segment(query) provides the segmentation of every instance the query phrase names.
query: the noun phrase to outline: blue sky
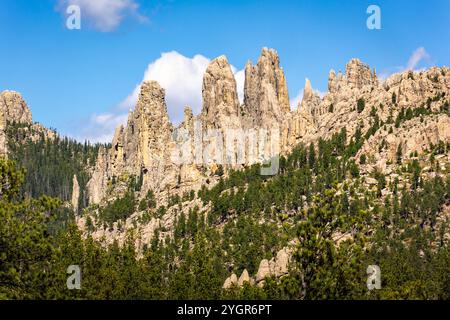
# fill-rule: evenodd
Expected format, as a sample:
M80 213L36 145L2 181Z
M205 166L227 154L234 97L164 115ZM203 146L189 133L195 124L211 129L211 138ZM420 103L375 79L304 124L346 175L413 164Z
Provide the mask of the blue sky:
M306 78L310 79L315 89L325 92L329 69L344 70L347 61L356 56L376 69L378 73L385 75L411 67L417 69L434 65L450 65L450 0L410 1L405 0L387 1L243 1L192 1L98 0L90 2L86 0L1 0L0 5L0 90L10 89L21 92L30 106L35 121L79 139L108 140L115 125L123 121L134 100L133 93L143 78L155 78L167 85L169 113L174 122L180 121L183 104L193 104L195 112L200 110L201 72L209 60L225 53L237 74L237 78L242 78L242 70L247 60L256 61L263 46L277 49L286 74L291 100L301 92ZM74 3L81 7L81 30L67 30L65 8ZM366 26L367 8L372 3L381 8L381 30L369 30Z

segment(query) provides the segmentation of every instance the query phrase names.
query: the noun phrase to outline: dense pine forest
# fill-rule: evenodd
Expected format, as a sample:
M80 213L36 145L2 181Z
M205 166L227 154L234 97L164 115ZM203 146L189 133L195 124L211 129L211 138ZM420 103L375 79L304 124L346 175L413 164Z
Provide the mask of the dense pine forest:
M7 131L8 147L11 159L15 160L18 167L25 169L26 177L22 189L25 194L31 197L38 197L42 195L46 195L56 197L64 201L70 200L72 195L73 178L76 174L80 189L79 208L83 208L88 205L88 201L86 193L86 184L89 179L87 168L95 164L98 153L99 144L92 145L87 142L83 144L66 137L61 138L55 132L55 137L50 139L46 136L45 132L34 129L31 125L11 123L7 125Z
M134 241L137 235L130 233L125 244L120 247L117 242L107 247L81 234L72 220L54 229L54 222L67 212L61 209L62 202L70 199L73 173L77 173L82 187L88 179L85 168L95 160L97 146L82 145L66 139L27 141L10 145L12 160L0 160L0 216L0 299L282 299L450 299L450 251L447 238L449 222L442 213L450 204L450 176L435 174L433 178L422 179L422 164L417 160L398 159L400 173L405 179L387 184L382 172L372 174L377 182L376 190L368 189L361 176L360 167L367 159L353 159L366 137L359 131L348 142L345 129L329 140L320 140L317 145L299 146L287 156L280 159L280 173L274 177L260 176L258 164L241 171L230 171L211 189L203 188L196 194L173 198L167 206L179 208L173 237L162 239L157 234L143 252L136 252ZM244 285L226 290L221 287L231 271L239 274L245 269L254 275L262 258L269 259L292 239L297 239L289 274L281 278L267 278L263 286ZM131 206L146 210L149 216L160 215L169 208L156 206L153 193L149 193L140 203L127 193L125 201L103 209L103 219L109 221L126 218L115 209ZM366 285L366 267L375 264L382 270L382 289L368 291ZM68 290L66 286L68 265L80 265L82 272L82 290ZM181 207L195 196L212 207L207 217L194 207L187 215L181 214ZM430 146L429 154L422 156L433 163L435 156L448 150L449 145ZM350 233L352 238L337 244L333 237L337 233ZM18 126L8 132L11 138L21 141ZM382 126L374 120L375 131ZM383 195L382 190L388 188L390 195ZM430 169L439 172L439 165Z

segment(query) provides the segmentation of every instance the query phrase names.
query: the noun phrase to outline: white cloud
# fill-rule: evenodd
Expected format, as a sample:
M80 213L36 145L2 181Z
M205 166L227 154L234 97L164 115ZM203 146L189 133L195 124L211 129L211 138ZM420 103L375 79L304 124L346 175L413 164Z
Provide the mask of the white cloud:
M202 103L202 88L203 76L210 61L210 59L202 55L198 54L191 58L186 57L175 51L170 52L162 53L160 58L149 64L146 70L142 81L151 80L157 81L166 91L166 100L169 116L174 123L178 123L182 121L183 117L184 106L188 105L192 107L194 114L200 114ZM135 87L131 94L122 101L118 106L122 109L133 109L138 99L140 84ZM238 94L241 102L243 98L244 76L244 70L237 70L233 65L231 67L236 79Z
M184 105L190 105L193 109L194 114L200 113L202 101L201 97L203 76L210 60L202 55L198 54L191 58L186 57L175 51L162 53L161 57L149 64L146 70L142 81L151 80L157 81L165 90L169 116L173 122L177 123L181 121L183 117ZM127 106L127 108L133 108L137 101L139 86L134 91L131 96L126 99L132 102L132 106Z
M200 54L198 54L191 58L185 56L175 51L162 53L161 57L150 63L146 69L141 83L146 80L156 80L165 89L167 106L170 119L174 124L178 124L183 120L184 112L184 106L188 105L192 107L194 114L200 114L202 105L202 88L203 76L210 61L210 59ZM134 108L137 102L140 88L140 82L127 97L116 106L112 111L100 115L95 114L91 117L86 126L81 132L81 136L75 138L81 140L87 139L97 142L110 142L116 126L120 124L125 124L129 110ZM236 79L238 95L241 102L243 101L244 71L231 66Z
M239 70L239 71L233 66L231 66L233 71L236 82L237 88L238 98L240 103L242 104L244 99L244 93L245 73L245 69Z
M132 17L142 22L148 19L139 13L139 6L135 0L59 0L58 8L61 12L65 13L66 8L71 5L76 5L80 7L81 11L81 20L83 26L84 19L96 29L103 32L109 32L115 30L122 22L127 17Z
M111 142L114 134L115 128L121 124L125 124L127 120L128 114L126 113L121 113L108 112L100 114L93 114L86 123L88 124L81 128L78 134L72 135L75 139L79 141L83 141L87 140L92 143L101 142Z
M420 71L424 69L424 66L429 66L432 62L431 57L425 49L424 47L420 47L415 49L409 58L406 66L397 66L383 70L379 75L379 79L384 80L388 78L388 77L396 73L399 73L410 70L415 71Z
M424 47L418 47L412 54L408 61L407 65L406 70L416 70L416 68L420 62L424 60L427 62L431 61L430 60L430 56L426 51Z

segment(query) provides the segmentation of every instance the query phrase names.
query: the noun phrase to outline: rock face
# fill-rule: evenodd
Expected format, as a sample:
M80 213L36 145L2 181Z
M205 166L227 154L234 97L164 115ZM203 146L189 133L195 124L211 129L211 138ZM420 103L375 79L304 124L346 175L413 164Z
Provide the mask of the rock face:
M20 93L13 91L3 91L0 95L0 114L1 120L0 122L3 126L7 122L12 122L32 124L32 116L30 111L26 103Z
M250 284L251 282L251 280L248 272L245 268L241 275L238 281L238 285L241 286L243 286L246 282Z
M369 85L378 85L378 82L375 71L371 71L368 65L364 64L358 59L353 59L348 62L346 66L346 70L344 80L348 86L360 89L364 86Z
M168 174L162 177L161 172L168 172L173 168L170 164L170 154L168 150L170 146L173 127L169 120L165 98L165 92L156 81L152 81L143 83L136 109L129 118L127 128L127 132L125 139L124 159L130 159L127 164L131 167L135 164L139 166L134 168L136 175L142 173L144 176L143 185L156 190L160 190L169 184L173 184L176 178ZM131 158L126 158L129 152Z
M272 273L269 262L267 259L263 259L260 263L257 274L256 275L256 282L259 282L263 280L267 277L269 277Z
M98 155L97 160L90 179L87 184L88 195L89 203L96 204L100 202L105 196L108 180L110 175L109 164L108 150L104 146L100 146Z
M6 136L5 132L7 124L15 122L17 123L32 124L32 116L30 111L26 103L20 93L13 91L3 91L0 95L0 155L7 155L7 145Z
M280 153L286 153L300 143L307 144L318 143L319 139L328 139L345 128L348 142L359 128L364 136L374 124L375 119L387 129L381 128L365 143L357 157L363 153L384 168L387 162L392 161L400 144L404 154L423 151L429 144L449 139L448 115L426 115L423 122L417 117L403 123L397 127L392 122L403 109L425 107L431 113L437 113L450 99L450 68L435 68L420 72L409 71L393 75L380 84L374 70L356 58L346 64L344 73L331 70L328 76L328 91L322 96L312 88L311 82L306 78L302 101L295 110L290 110L288 90L285 77L277 52L264 47L256 65L248 62L245 68L244 105L239 104L234 74L225 56L221 56L211 61L204 75L202 92L203 106L200 115L194 115L190 107L185 108L183 122L176 128L169 122L163 89L155 81L143 82L135 110L130 112L126 126L119 126L116 130L111 148L100 148L98 158L88 185L90 203L103 203L120 188L111 183L118 178L132 175L143 178L142 190L136 197L141 199L148 190L153 190L159 203L165 204L170 195L199 190L203 185L212 186L220 180L215 174L222 164L222 174L226 174L230 168L238 169L266 159L254 150L263 150L265 154L273 154L267 136L250 144L250 134L257 135L264 129L277 128L278 145ZM281 253L271 261L262 261L257 280L269 274L283 274L285 270L286 255ZM247 144L243 150L228 149L243 141ZM357 108L358 101L363 102L363 108ZM27 119L25 111L24 116L16 115L21 119ZM384 149L380 151L381 143Z
M373 159L374 164L377 164L378 168L383 170L386 162L395 162L397 157L397 151L400 150L402 158L409 158L412 153L418 152L419 154L430 148L430 145L438 145L440 141L446 141L450 140L450 117L443 115L435 115L428 118L422 122L419 118L409 120L400 126L395 132L389 133L389 130L379 130L374 136L367 140L358 153L357 158L363 154L367 157ZM381 144L384 147L380 150Z
M100 148L97 162L88 186L90 202L97 203L103 199L107 183L114 177L120 177L124 175L132 175L142 178L144 191L151 189L157 191L172 187L176 184L176 169L170 160L170 151L173 127L169 120L165 100L165 92L155 80L142 83L138 101L135 110L129 113L127 127L120 126L116 129L111 148L107 150Z
M208 128L215 128L240 127L240 119L239 104L235 78L226 57L220 56L212 61L207 68L206 72L203 79L203 85L202 94L203 98L202 121L204 126Z
M262 281L267 277L273 276L280 277L288 273L289 264L291 255L292 254L292 250L288 248L284 248L278 252L275 258L272 258L269 262L267 259L263 259L260 263L256 277L256 282L258 283Z
M78 176L74 175L73 178L72 196L71 203L73 208L75 212L78 212L78 206L80 193L80 189L77 177Z
M279 57L276 51L272 49L263 48L261 55L256 66L253 66L251 62L248 62L245 68L244 101L244 106L245 113L249 116L254 126L269 127L281 124L290 111L290 105L287 86L284 72L280 65Z
M287 274L290 260L291 251L286 248L284 248L278 252L274 262L273 269L274 272L277 277Z
M318 93L313 91L309 79L306 79L305 85L303 93L303 97L301 103L299 107L303 112L310 116L312 122L318 123L321 116L328 110L319 104L321 104L321 98Z
M384 123L396 118L402 108L416 108L430 104L430 111L437 111L448 99L450 92L450 79L449 68L439 68L435 67L423 72L414 72L410 71L399 74L395 74L388 78L382 84L378 80L375 71L371 71L369 67L356 59L352 59L346 66L345 75L339 72L337 76L333 70L329 72L328 91L315 107L320 112L314 116L315 128L311 128L302 136L302 140L313 142L321 138L329 138L344 127L347 132L347 137L352 137L359 127L363 133L368 130L372 124L372 110L374 109L380 120ZM365 107L361 112L356 109L358 99L365 101ZM397 128L393 128L393 134L396 135Z
M193 115L191 108L186 107L184 120L177 128L173 127L168 118L163 89L155 81L143 82L135 110L130 112L126 126L120 126L116 129L110 150L100 149L97 162L88 185L90 203L98 203L105 199L109 183L115 178L125 175L143 176L142 194L151 189L156 193L167 192L175 193L198 188L207 180L211 179L210 174L215 172L219 165L232 168L237 168L261 161L258 152L268 155L274 153L271 142L277 140L258 133L259 128L286 128L283 133L286 137L290 113L289 100L285 77L275 50L263 49L257 65L248 64L246 74L245 97L246 105L241 107L239 103L235 79L230 65L224 55L211 61L204 75L202 92L203 106L201 114L197 116ZM257 141L248 142L253 133L257 135ZM241 149L235 146L239 142L248 143Z
M238 280L236 274L233 273L230 277L225 280L223 287L225 289L229 289L232 285L236 285L238 284Z

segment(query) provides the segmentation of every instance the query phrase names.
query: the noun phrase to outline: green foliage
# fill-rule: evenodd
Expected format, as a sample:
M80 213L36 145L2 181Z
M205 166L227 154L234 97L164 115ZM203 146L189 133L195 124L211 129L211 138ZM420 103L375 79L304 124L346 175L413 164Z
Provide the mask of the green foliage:
M365 106L365 100L363 98L359 98L357 101L357 109L358 113L360 113L364 110Z
M100 209L100 213L99 215L102 221L104 221L110 225L115 222L119 220L123 220L127 218L135 212L136 200L133 191L128 191L121 197L116 199L110 203L109 203L104 207Z
M52 265L52 258L55 252L50 235L47 231L47 225L52 217L52 212L61 204L58 200L45 196L35 199L30 198L25 199L21 196L20 189L23 183L25 175L23 171L17 171L14 162L0 159L0 250L0 296L15 299L27 299L35 297L45 298L45 288L50 284L43 276L46 271L50 272Z
M366 162L366 155L364 154L363 153L360 157L360 164L364 165Z
M413 119L414 118L432 114L431 110L428 108L424 108L426 107L422 106L417 108L411 109L413 108L407 108L406 110L402 107L395 121L395 126L398 128L402 122Z
M344 213L341 200L334 189L327 189L322 195L315 198L314 204L308 211L306 221L300 223L297 231L299 242L294 257L294 265L288 277L289 280L280 285L282 298L310 299L346 299L360 297L365 290L364 271L364 266L359 263L363 257L364 238L363 237L366 219L366 212L360 209L356 214ZM351 232L353 239L344 241L337 247L332 236L338 231L342 233Z
M144 198L140 201L139 206L139 210L142 211L148 209L152 209L156 208L156 201L155 196L152 190L149 190Z
M441 112L446 113L450 113L450 105L449 101L445 101L445 102L442 106L441 108Z
M168 204L168 208L172 207L176 205L181 206L182 202L182 198L177 194L169 196Z
M8 148L10 157L17 162L18 166L26 170L25 180L22 189L23 193L31 197L38 197L42 195L48 195L53 197L57 197L64 201L70 201L72 196L73 176L76 174L80 188L79 208L85 208L88 204L88 199L86 189L86 185L89 179L86 167L95 163L98 152L99 144L93 146L86 142L83 144L67 138L60 138L58 135L51 139L46 139L43 134L33 131L31 126L22 124L8 123L7 130ZM34 133L38 137L36 141L31 140L30 135Z
M377 181L377 196L380 197L381 197L382 193L382 191L386 186L386 182L385 175L381 172L377 170L374 172L374 176Z
M221 177L222 175L223 177L224 171L223 167L222 165L218 165L218 166L214 174L217 176Z
M397 148L396 155L397 164L401 164L403 154L402 149L402 145L400 142Z
M432 180L422 181L420 165L415 159L405 165L411 186L401 186L396 179L388 185L383 173L376 171L377 193L367 189L361 182L359 168L354 157L369 136L358 129L349 140L345 129L328 140L319 139L315 145L299 145L288 155L281 157L279 174L273 177L261 176L259 164L239 171L229 170L212 189L200 189L197 196L211 209L202 212L198 207L180 212L181 203L195 199L194 192L169 197L167 206L176 214L173 237L168 236L168 229L158 228L149 245L138 255L134 246L139 235L130 232L124 244L101 245L88 236L84 238L73 224L73 213L60 208L59 201L45 196L38 199L24 198L21 184L26 179L23 171L16 170L11 162L0 160L0 298L55 299L353 299L449 299L449 240L445 237L449 223L440 219L443 206L450 201L450 178L443 179L437 175ZM239 275L245 268L254 276L262 259L270 259L291 240L298 239L288 275L282 278L267 278L263 287L247 285L242 288L222 289L223 281L233 272ZM138 205L133 192L140 189L140 177L132 177L124 195L99 209L99 218L109 224L127 218ZM168 210L165 206L156 207L155 196L150 190L139 204L139 208L151 217L161 218ZM382 271L382 289L368 292L366 286L366 269L369 264L378 264ZM67 266L80 265L82 272L82 290L66 289ZM431 155L448 152L448 143L430 147ZM86 221L87 230L93 231L93 220L89 217ZM372 126L378 129L381 124L375 113ZM387 187L393 195L383 198L381 191ZM366 162L361 155L359 163ZM344 236L344 242L335 240Z

